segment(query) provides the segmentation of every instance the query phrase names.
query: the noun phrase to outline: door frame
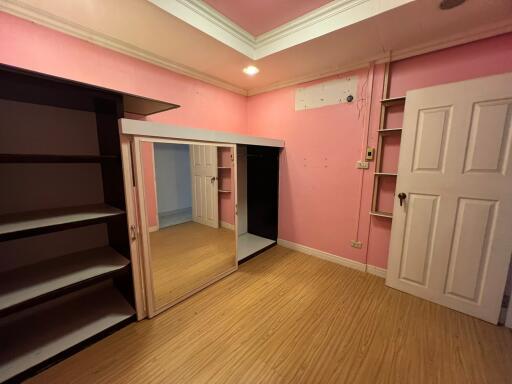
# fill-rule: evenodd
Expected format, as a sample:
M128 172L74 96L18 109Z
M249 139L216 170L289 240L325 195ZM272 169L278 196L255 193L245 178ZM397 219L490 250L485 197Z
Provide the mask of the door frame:
M155 215L156 225L148 228L151 232L158 231L160 228L159 218L158 201L158 193L156 181L156 172L155 151L155 147L153 142L152 149L152 157L153 171L155 176L154 179L154 191L155 197L156 211Z
M146 291L146 280L140 240L140 228L139 226L137 192L135 184L135 166L133 154L133 142L130 136L121 134L120 137L123 177L126 203L126 213L130 243L131 266L132 270L134 294L137 317L137 320L142 320L148 316L148 307Z
M142 273L144 280L139 282L144 286L142 291L145 292L145 297L147 305L147 317L151 318L175 305L224 277L234 272L238 269L238 259L237 255L238 243L238 218L236 212L237 201L236 184L236 161L235 159L233 173L235 188L234 194L235 214L235 250L233 267L220 274L213 277L203 284L172 301L160 307L156 307L156 301L154 295L154 286L152 270L151 253L149 234L149 227L146 212L145 204L138 204L137 219L138 219L139 237ZM145 201L145 193L142 164L142 160L140 151L142 142L194 145L209 145L219 147L231 147L235 157L236 155L236 144L211 142L204 142L189 140L179 140L158 138L146 136L132 136L133 153L135 162L134 171L134 175L136 183L135 192L139 202Z

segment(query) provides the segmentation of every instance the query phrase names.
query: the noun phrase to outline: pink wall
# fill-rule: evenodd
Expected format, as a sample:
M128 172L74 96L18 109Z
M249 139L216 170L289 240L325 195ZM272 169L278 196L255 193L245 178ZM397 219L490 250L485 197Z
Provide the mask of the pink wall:
M366 145L366 129L361 116L370 115L369 145L376 146L381 89L383 78L383 65L376 66L373 75L373 102L370 109L361 102L298 112L294 111L294 86L247 98L68 36L0 12L0 62L62 77L181 104L182 108L157 115L151 119L169 123L219 130L233 131L285 139L286 147L281 158L279 230L281 238L354 260L386 268L391 221L369 216L373 182L373 169L363 171L355 169L355 162L361 158L363 149ZM410 89L512 71L512 33L392 63L391 73L391 96L400 96ZM392 143L388 149L386 165L392 168L396 162L398 143ZM362 69L350 74L359 76L360 92L368 75L370 81L372 73ZM389 121L389 126L401 124L401 113L397 112ZM352 239L360 239L364 245L360 251L349 246Z
M365 147L365 132L364 115L368 108L361 108L364 80L367 75L367 70L363 69L342 76L354 75L359 77L359 101L303 111L294 111L294 96L296 87L291 87L251 97L248 101L248 130L252 134L285 139L285 148L282 153L280 167L279 234L280 238L364 263L365 251L350 247L350 241L357 239L363 173L354 167ZM377 82L382 79L382 68L378 67L376 78ZM364 220L369 221L367 208Z
M497 74L504 73L512 71L512 33L503 35L411 58L393 63L391 67L390 86L390 97L403 96L409 90ZM387 264L389 241L391 224L389 220L372 217L369 231L367 260L370 265L386 268ZM403 115L399 110L388 121L388 127L400 127ZM397 159L396 145L389 155L389 163L393 163L393 158ZM371 138L372 145L376 145L377 139L375 130ZM371 189L366 192L371 194ZM389 206L389 201L384 203Z
M176 110L164 112L148 119L169 123L194 127L245 133L246 129L246 97L225 90L172 72L156 66L118 53L4 13L0 11L0 62L6 64L117 90L175 103L183 106Z
M208 4L243 28L250 33L256 36L286 23L315 9L331 1L332 0L260 0L256 1L246 0L205 0Z
M181 108L151 116L148 120L200 128L246 133L247 116L246 111L246 97L164 69L52 30L2 12L0 12L0 62L5 64L104 87L179 104ZM152 145L143 148L144 166L148 168L145 173L148 177L146 196L150 196L147 203L149 222L150 226L157 225L157 215L156 192L154 188L154 170L152 162Z
M281 159L279 236L284 239L357 261L386 268L391 224L391 220L369 216L373 186L373 167L368 171L356 170L354 164L361 157L360 150L364 137L364 130L357 105L353 103L299 112L294 112L294 93L296 86L248 98L248 133L285 139L286 147ZM409 90L439 84L512 71L512 33L396 62L391 66L390 96L402 96ZM376 147L383 74L383 66L376 66L374 74L374 89L370 125L369 145ZM385 150L384 170L396 169L400 140L389 138ZM382 187L381 204L384 210L390 210L393 202L394 180L387 180ZM402 111L398 109L388 117L387 127L401 127ZM363 241L363 249L359 250L349 247L352 239ZM359 76L360 87L366 78L366 72L361 70L351 74ZM364 182L360 196L361 177Z

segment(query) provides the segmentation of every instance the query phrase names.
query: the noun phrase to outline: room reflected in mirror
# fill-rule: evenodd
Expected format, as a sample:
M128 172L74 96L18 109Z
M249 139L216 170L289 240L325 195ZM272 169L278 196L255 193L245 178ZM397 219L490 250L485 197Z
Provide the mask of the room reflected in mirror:
M140 149L143 168L144 189L147 235L149 242L149 248L154 306L157 310L177 302L222 276L236 269L235 201L234 174L234 148L211 145L183 144L142 141Z

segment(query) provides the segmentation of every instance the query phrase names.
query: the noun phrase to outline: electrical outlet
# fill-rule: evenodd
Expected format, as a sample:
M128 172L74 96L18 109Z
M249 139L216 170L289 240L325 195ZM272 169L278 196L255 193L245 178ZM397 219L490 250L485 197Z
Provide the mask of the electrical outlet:
M375 148L369 147L367 147L366 152L365 160L372 161L374 158L375 152Z
M368 169L369 167L369 162L365 161L357 161L356 166L357 169Z
M354 248L361 249L362 247L362 242L360 241L351 240L351 246Z

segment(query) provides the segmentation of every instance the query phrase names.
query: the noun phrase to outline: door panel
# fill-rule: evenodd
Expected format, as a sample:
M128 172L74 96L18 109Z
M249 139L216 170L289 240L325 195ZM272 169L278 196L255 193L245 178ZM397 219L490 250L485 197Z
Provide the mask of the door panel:
M405 233L400 278L422 286L426 286L428 272L431 263L434 237L434 231L437 215L438 196L434 196L415 194L411 194L409 199L410 211L406 221Z
M485 266L489 257L490 246L494 224L494 214L496 202L462 198L459 203L450 255L445 293L476 302L480 300L482 278Z
M442 108L426 109L419 111L419 119L415 143L414 154L413 171L442 171L445 158L446 139L450 117L451 107L444 107Z
M217 147L212 145L191 145L190 155L191 159L192 185L193 192L192 197L193 205L192 203L193 221L216 228L219 228L218 209L218 177L217 158Z
M464 168L465 172L494 172L505 173L506 169L504 168L508 154L508 148L510 148L510 140L511 110L512 100L500 100L474 104L473 118L470 130L470 136Z
M511 156L512 74L505 74L407 92L397 182L397 193L404 192L408 196L402 207L395 198L387 280L387 285L494 323L498 320L512 249L512 175L510 171Z

